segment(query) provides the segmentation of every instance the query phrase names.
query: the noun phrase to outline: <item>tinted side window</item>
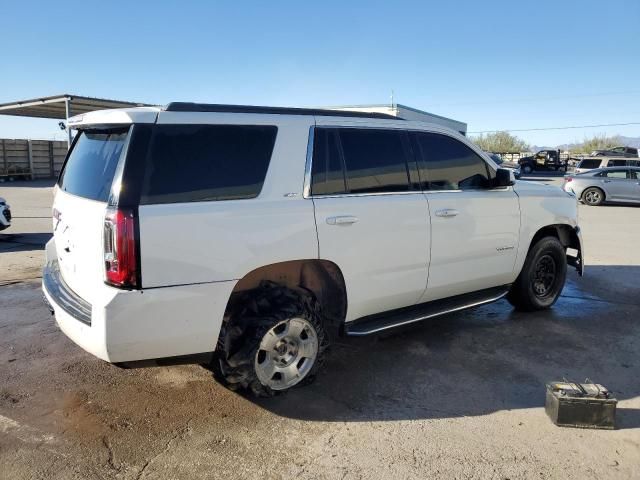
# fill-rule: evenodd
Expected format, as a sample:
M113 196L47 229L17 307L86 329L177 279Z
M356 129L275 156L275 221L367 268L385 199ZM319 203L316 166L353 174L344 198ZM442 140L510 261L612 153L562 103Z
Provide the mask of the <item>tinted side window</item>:
M79 135L60 175L58 184L61 190L79 196L93 200L104 202L108 199L115 173L128 133L128 128L103 131L82 131Z
M622 159L616 159L612 160L609 160L607 166L612 167L626 166L627 165L627 161Z
M579 163L578 168L588 168L586 169L593 168L597 168L600 166L601 160L598 160L586 159L584 160L583 160Z
M417 145L420 151L420 175L425 189L434 190L463 190L489 188L491 183L488 168L485 161L465 144L449 136L432 133L415 133Z
M636 167L640 166L640 161L636 160L629 160L628 162L628 166Z
M202 125L159 125L155 128L147 161L141 196L141 204L189 202L254 198L260 193L266 174L275 142L277 127L273 126Z
M409 190L408 156L404 139L406 132L394 130L370 129L357 129L345 128L337 130L339 137L345 164L347 186L349 193L400 192Z
M346 192L346 187L343 164L338 147L338 139L335 130L327 129L315 129L312 165L312 172L311 191L312 195L317 195L338 194Z

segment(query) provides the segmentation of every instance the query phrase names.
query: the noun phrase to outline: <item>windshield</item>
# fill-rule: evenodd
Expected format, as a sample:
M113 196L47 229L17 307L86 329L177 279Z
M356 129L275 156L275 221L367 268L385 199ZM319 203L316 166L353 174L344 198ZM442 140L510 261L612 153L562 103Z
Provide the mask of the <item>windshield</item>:
M129 131L128 127L115 129L96 131L81 131L60 175L58 183L60 189L71 194L97 201L107 202L116 169Z

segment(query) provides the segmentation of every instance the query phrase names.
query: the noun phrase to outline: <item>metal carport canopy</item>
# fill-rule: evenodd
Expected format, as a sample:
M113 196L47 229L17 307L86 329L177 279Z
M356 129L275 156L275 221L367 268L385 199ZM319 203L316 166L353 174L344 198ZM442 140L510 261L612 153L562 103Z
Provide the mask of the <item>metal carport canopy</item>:
M28 117L46 118L66 120L72 116L85 113L96 110L132 107L141 106L152 106L152 105L140 103L89 97L67 94L45 97L0 104L0 115L8 115ZM71 140L71 134L69 130L69 140Z

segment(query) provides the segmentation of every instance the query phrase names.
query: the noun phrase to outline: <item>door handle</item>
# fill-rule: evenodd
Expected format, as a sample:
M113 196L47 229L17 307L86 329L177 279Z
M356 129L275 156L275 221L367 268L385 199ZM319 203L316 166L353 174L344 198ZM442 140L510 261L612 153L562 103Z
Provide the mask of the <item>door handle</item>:
M611 180L603 180L603 183L611 183Z
M358 222L358 218L354 216L347 215L343 216L334 216L326 218L326 223L330 225L341 225L352 224Z
M443 217L453 217L458 215L459 211L455 209L447 208L445 209L437 210L435 213L436 216Z

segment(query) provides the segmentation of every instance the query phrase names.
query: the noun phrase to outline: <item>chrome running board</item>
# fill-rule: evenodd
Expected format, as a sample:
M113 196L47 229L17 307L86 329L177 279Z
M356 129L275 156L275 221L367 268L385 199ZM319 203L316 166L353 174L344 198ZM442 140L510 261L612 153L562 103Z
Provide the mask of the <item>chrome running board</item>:
M363 336L425 320L431 318L489 303L499 300L508 293L509 285L495 287L479 291L438 300L413 306L364 317L345 324L344 330L347 336Z

